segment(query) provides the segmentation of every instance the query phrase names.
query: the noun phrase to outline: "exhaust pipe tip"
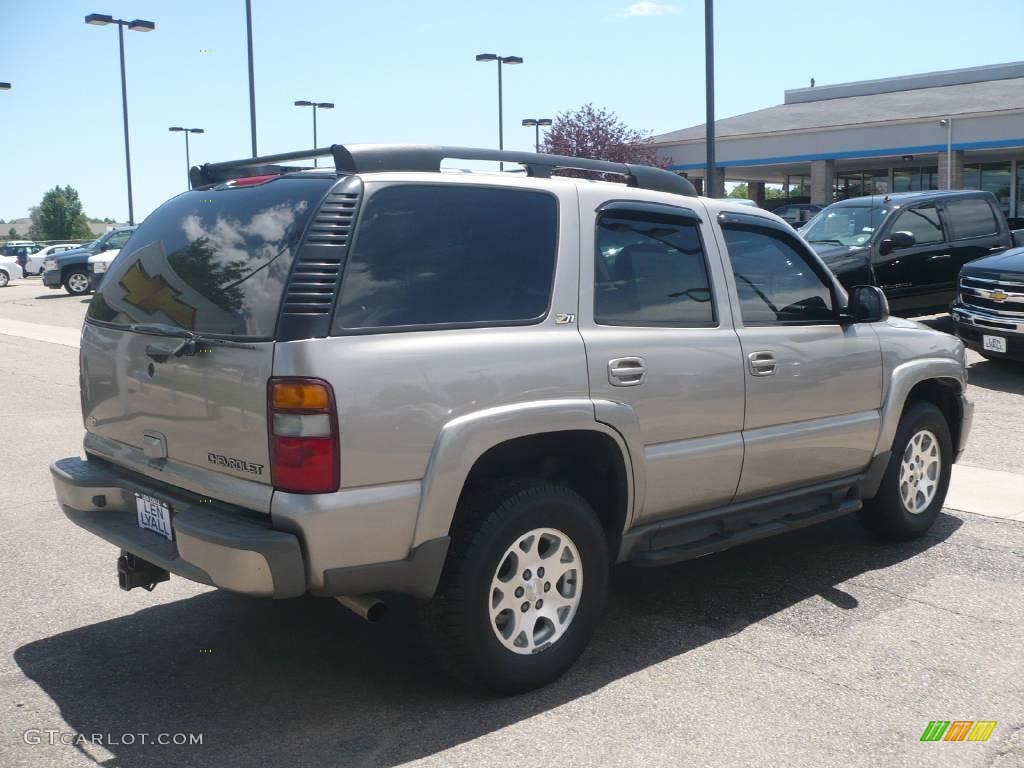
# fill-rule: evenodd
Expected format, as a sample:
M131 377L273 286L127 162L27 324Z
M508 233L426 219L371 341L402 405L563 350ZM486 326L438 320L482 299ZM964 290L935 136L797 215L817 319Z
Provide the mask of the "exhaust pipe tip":
M388 611L386 603L373 595L358 595L356 596L335 596L338 602L368 622L375 623L384 619Z

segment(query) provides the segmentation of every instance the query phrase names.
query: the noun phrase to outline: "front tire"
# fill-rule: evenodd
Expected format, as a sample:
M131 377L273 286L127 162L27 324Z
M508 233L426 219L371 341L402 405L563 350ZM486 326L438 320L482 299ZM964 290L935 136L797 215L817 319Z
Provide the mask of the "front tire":
M949 426L941 411L931 402L915 402L908 406L901 419L893 442L890 460L876 497L865 501L859 517L864 526L878 538L897 541L922 537L935 521L945 501L951 475L953 452Z
M8 285L10 277L6 271L0 270L0 288L6 287Z
M73 296L81 296L90 292L90 283L88 273L83 270L77 269L68 272L63 281L63 286L67 293Z
M424 608L424 625L439 661L463 681L505 694L522 693L552 682L570 668L589 642L605 605L608 579L608 552L604 534L591 507L579 494L564 486L538 481L522 481L503 485L465 508L466 522L455 534L436 596Z

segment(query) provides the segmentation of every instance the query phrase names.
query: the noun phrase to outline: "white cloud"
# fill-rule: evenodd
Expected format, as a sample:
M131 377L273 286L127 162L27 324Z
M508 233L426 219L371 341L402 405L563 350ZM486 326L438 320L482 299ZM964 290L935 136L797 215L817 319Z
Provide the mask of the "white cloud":
M680 12L679 8L670 4L654 2L651 0L642 0L632 4L620 11L619 16L624 17L641 17L674 15Z

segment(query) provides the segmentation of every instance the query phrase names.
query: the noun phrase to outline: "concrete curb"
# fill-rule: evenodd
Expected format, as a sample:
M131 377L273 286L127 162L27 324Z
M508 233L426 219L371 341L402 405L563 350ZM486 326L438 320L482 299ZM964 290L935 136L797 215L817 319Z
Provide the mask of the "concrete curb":
M1005 519L1024 521L1024 475L958 464L953 467L951 482L944 507L954 510Z
M0 334L63 345L79 349L81 329L25 322L6 318L0 321Z

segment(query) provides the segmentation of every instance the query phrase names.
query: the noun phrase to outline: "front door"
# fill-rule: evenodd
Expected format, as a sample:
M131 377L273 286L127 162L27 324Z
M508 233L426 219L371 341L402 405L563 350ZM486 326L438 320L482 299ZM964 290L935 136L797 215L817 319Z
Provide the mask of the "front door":
M926 309L948 303L952 297L946 297L951 283L955 281L953 254L938 206L934 203L923 203L899 210L890 220L872 258L877 284L887 294L893 312L904 312ZM905 232L914 236L914 246L898 248L884 255L877 252L881 240L895 232Z
M595 232L582 232L580 327L586 345L591 393L600 420L603 402L626 405L643 454L633 459L643 472L636 522L641 523L727 504L735 494L743 458L742 436L744 385L739 342L732 325L721 260L708 260L703 243L714 236L709 225L697 218L705 212L696 200L688 207L624 201L607 203L581 190L581 210L600 208Z
M879 433L882 384L880 342L870 325L842 325L838 322L834 283L800 239L769 222L763 224L753 217L734 215L722 225L742 321L738 333L743 353L746 394L743 434L745 457L736 502L859 473L868 465Z

